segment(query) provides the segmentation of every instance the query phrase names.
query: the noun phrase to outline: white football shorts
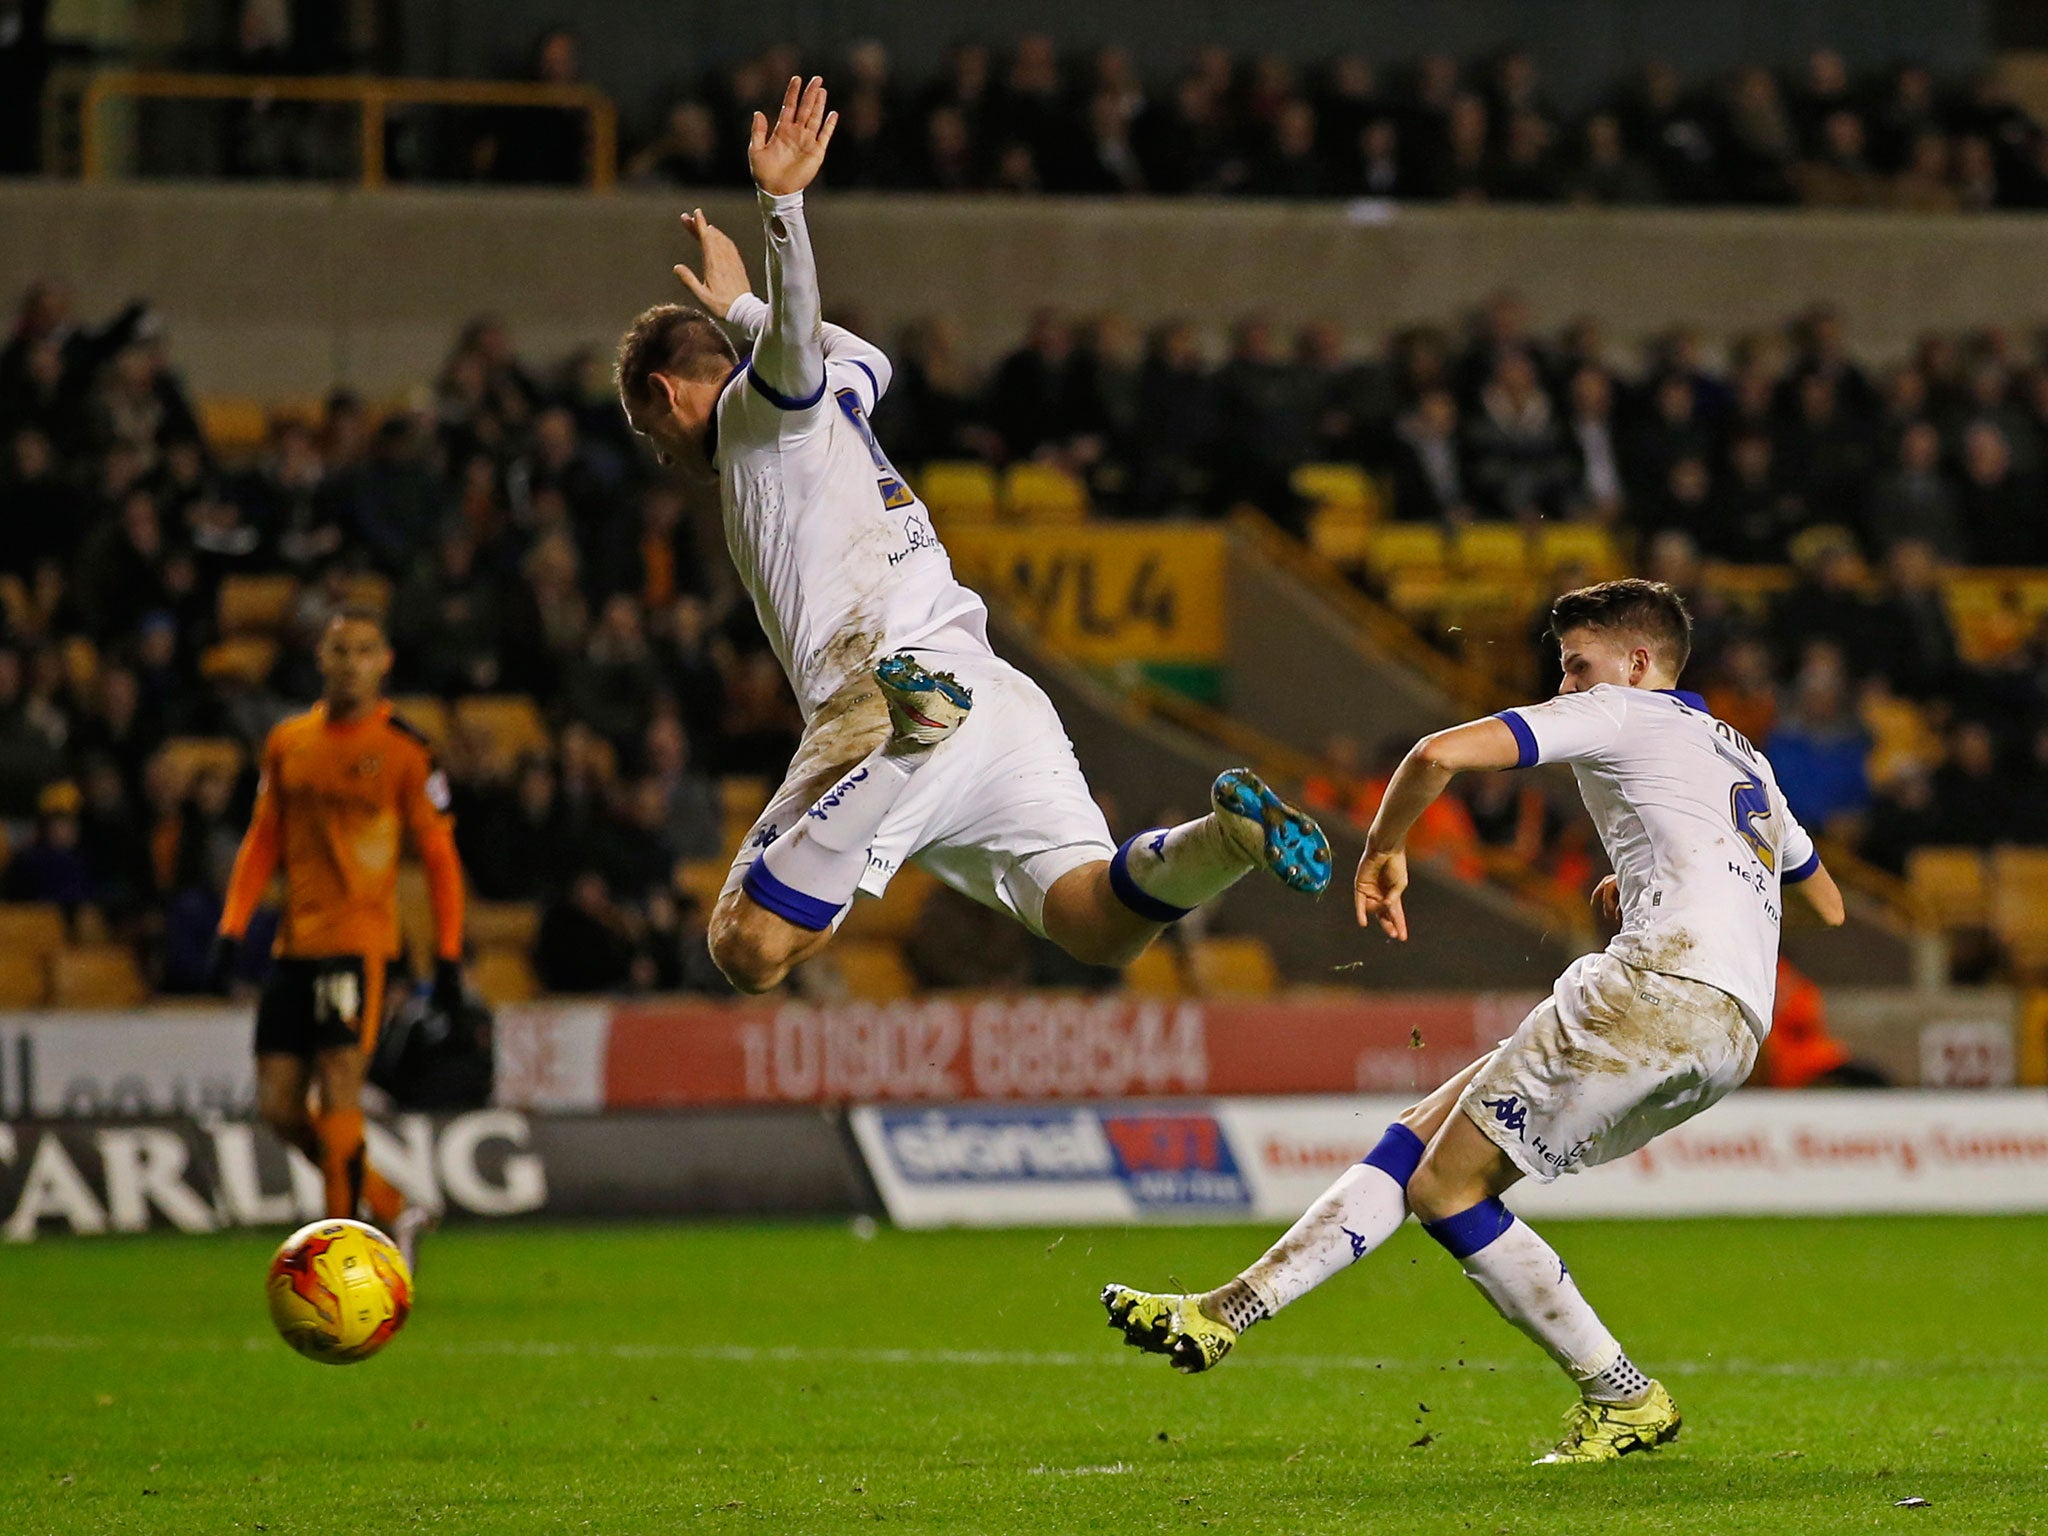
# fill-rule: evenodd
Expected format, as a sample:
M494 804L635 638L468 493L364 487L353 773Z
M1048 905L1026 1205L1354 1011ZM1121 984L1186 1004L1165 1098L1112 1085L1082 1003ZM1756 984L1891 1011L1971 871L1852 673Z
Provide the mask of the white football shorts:
M1012 915L1041 936L1045 895L1061 877L1084 864L1111 858L1116 848L1053 704L1033 680L995 654L919 650L914 653L928 669L952 672L974 694L972 711L953 736L936 748L883 819L859 890L879 897L902 864L913 860L944 883L979 902ZM768 844L792 828L810 805L889 736L886 704L871 676L863 673L817 710L782 782L737 854L722 891L729 895Z
M1550 997L1533 1010L1481 1068L1461 1097L1459 1107L1526 1174L1542 1182L1624 1156L1708 1108L1746 1080L1755 1062L1759 1042L1735 998L1707 984L1643 970L1603 952L1582 957L1564 971Z

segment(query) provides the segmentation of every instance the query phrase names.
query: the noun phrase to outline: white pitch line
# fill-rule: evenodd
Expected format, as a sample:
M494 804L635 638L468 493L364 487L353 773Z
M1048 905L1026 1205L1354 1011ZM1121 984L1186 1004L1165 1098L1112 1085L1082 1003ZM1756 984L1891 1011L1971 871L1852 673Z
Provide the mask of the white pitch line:
M450 1341L424 1339L407 1342L407 1352L453 1357L580 1358L769 1365L816 1365L1119 1370L1151 1363L1109 1341L1101 1351L1047 1351L716 1344L676 1345L653 1343L600 1344L539 1339ZM1909 1377L1982 1372L1983 1361L1858 1359L1823 1361L1765 1361L1726 1357L1656 1362L1659 1375L1794 1378ZM1459 1366L1442 1359L1399 1359L1357 1355L1250 1354L1232 1357L1230 1370L1279 1370L1305 1374L1395 1372L1546 1373L1553 1367L1535 1357L1493 1361L1468 1356ZM0 1349L81 1353L115 1349L210 1353L270 1351L279 1345L263 1334L214 1339L168 1338L142 1343L85 1336L32 1335L0 1338ZM2003 1361L1997 1375L2048 1376L2048 1359L2020 1358Z

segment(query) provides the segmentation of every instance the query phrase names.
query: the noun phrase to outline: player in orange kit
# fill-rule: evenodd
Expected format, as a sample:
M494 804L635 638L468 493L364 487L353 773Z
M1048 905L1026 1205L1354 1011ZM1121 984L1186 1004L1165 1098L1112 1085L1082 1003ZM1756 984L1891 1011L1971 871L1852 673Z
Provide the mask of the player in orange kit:
M324 698L310 710L278 724L266 742L253 818L237 856L215 945L213 971L223 981L273 872L282 864L286 898L272 969L259 1004L255 1032L259 1111L280 1138L304 1151L323 1171L328 1216L354 1218L360 1202L398 1241L410 1264L430 1214L406 1201L365 1159L361 1089L383 1015L387 969L401 952L396 895L401 839L408 831L425 867L435 927L434 1002L452 1013L462 996L463 884L449 813L450 789L424 737L393 713L381 692L394 658L379 615L351 608L331 619L318 648ZM308 1092L317 1082L319 1109L314 1113Z

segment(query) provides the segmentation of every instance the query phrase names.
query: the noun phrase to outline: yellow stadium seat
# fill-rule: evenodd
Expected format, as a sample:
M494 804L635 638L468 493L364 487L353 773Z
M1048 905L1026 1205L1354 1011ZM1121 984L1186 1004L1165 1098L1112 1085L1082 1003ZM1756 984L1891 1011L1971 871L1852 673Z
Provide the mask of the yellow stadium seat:
M850 997L863 1001L886 1002L907 998L915 992L915 981L897 944L881 942L837 941L825 952Z
M771 789L766 780L748 776L728 776L721 781L722 821L722 851L728 866L755 822L768 804Z
M380 614L388 613L392 601L393 585L388 578L373 572L358 572L347 577L345 601L351 606L366 608Z
M445 752L453 731L451 715L445 701L431 695L404 695L391 698L394 714L426 738L437 753Z
M1085 521L1090 510L1087 487L1079 478L1054 465L1028 462L1011 465L1003 476L1002 503L1011 518L1028 523L1068 523Z
M164 764L164 770L182 794L195 776L203 771L217 771L233 777L241 772L245 754L240 744L229 738L195 737L174 737L166 741L157 754L157 760Z
M1499 523L1477 523L1459 530L1452 548L1454 561L1461 570L1496 578L1523 572L1530 564L1530 548L1526 533L1518 525Z
M1384 574L1415 569L1441 569L1447 562L1446 540L1442 528L1434 524L1391 523L1374 526L1369 535L1367 563L1375 572Z
M39 962L67 942L67 931L62 909L55 903L0 903L0 952L33 957Z
M1588 523L1545 523L1538 534L1538 548L1541 565L1546 571L1570 564L1583 565L1595 579L1619 573L1622 565L1614 539L1607 529Z
M207 445L215 454L227 457L246 456L261 448L269 436L269 417L263 404L257 400L235 397L201 398L196 405L201 431Z
M63 640L61 649L66 678L70 686L83 695L96 685L100 670L100 658L97 648L91 640L84 636L72 636Z
M221 580L217 601L217 621L222 636L252 635L276 635L284 629L298 590L296 579L287 575L228 575Z
M1276 988L1278 976L1273 956L1264 941L1255 937L1213 937L1197 941L1189 952L1189 970L1194 992L1203 997L1268 997Z
M1989 913L1989 889L1984 856L1975 848L1924 846L1908 852L1905 871L1909 886L1939 927L1946 930L1985 926Z
M934 461L926 465L916 480L918 494L937 522L956 526L993 522L998 515L999 489L996 475L989 466L978 461Z
M1155 942L1123 970L1123 986L1128 992L1141 997L1168 999L1181 997L1184 989L1180 966L1174 947L1166 942Z
M58 949L50 956L51 1005L61 1008L125 1008L139 1006L147 998L147 989L131 951L123 945L103 944Z
M1295 495L1317 507L1352 511L1371 521L1382 515L1383 509L1377 485L1359 465L1347 463L1311 463L1297 466L1290 476L1290 487Z
M48 999L49 977L47 956L0 947L0 1009L32 1009L44 1007Z
M223 640L207 648L201 659L201 674L210 679L229 677L254 685L266 680L275 666L280 644L275 640L258 636L248 635Z
M1361 566L1367 559L1373 522L1363 509L1355 506L1325 503L1317 505L1310 511L1307 522L1308 543L1323 558L1341 569L1350 570Z
M878 899L863 898L855 901L840 929L842 939L903 942L915 932L920 918L937 884L936 878L915 865L906 865L892 878L884 895Z
M505 768L529 752L546 753L552 744L546 724L532 699L524 695L472 695L457 701L454 707L454 722L466 735L481 738L480 746L488 753L492 766Z
M721 891L730 868L728 860L699 859L679 861L674 874L674 884L678 892L694 901L708 919Z
M528 954L523 949L506 946L479 949L469 968L470 982L486 1003L495 1008L528 1001L538 995L540 986Z
M480 952L488 948L507 947L523 951L531 949L538 934L539 910L537 904L526 902L471 901L467 906L465 914L465 932L468 939Z
M2033 978L2048 969L2048 848L2005 847L1995 850L1991 859L1991 927L2021 975Z

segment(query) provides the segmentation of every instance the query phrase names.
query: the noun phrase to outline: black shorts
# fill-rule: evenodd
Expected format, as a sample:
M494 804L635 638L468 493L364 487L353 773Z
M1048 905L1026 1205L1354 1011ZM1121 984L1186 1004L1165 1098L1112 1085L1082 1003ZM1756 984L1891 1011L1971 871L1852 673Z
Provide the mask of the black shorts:
M325 1050L347 1047L373 1052L383 1010L386 961L376 957L345 956L316 958L276 958L262 992L256 1017L255 1050L257 1054L286 1054L310 1058Z

